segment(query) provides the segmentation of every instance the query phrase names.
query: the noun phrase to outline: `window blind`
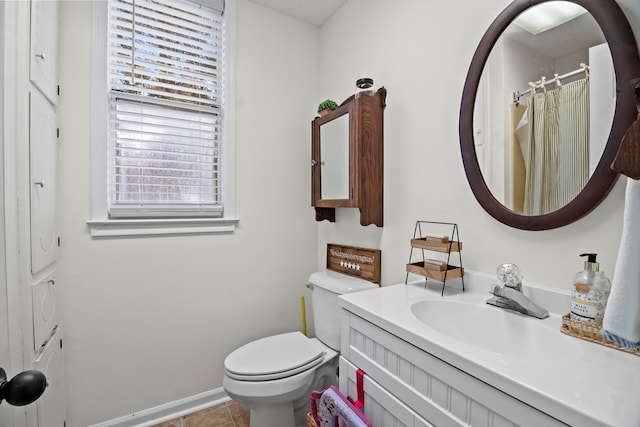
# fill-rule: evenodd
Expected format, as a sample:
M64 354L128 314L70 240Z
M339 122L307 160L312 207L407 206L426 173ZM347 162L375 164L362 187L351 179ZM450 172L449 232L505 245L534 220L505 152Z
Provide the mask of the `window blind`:
M191 2L175 0L110 0L108 69L110 100L108 159L109 195L109 217L163 217L222 216L221 156L222 140L223 19L220 12Z

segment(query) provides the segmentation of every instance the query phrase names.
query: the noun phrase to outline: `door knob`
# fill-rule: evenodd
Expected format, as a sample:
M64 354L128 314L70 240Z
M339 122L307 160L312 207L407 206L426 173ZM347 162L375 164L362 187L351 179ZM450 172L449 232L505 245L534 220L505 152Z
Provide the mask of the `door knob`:
M40 180L40 181L34 183L34 185L38 186L42 188L44 188L45 185L44 180Z
M10 405L19 406L23 406L31 403L38 399L44 392L48 384L45 376L42 372L35 370L30 370L24 371L14 376L11 380L7 381L6 372L0 367L0 402L5 399Z
M35 54L35 56L40 58L40 59L44 61L45 59L45 54L42 50L42 52Z

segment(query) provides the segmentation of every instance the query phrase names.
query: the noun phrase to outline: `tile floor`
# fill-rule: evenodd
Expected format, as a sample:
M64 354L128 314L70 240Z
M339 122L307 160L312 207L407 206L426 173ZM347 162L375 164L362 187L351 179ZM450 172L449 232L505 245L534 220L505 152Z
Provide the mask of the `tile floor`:
M249 409L233 401L229 401L210 408L159 424L153 427L248 427L250 413Z

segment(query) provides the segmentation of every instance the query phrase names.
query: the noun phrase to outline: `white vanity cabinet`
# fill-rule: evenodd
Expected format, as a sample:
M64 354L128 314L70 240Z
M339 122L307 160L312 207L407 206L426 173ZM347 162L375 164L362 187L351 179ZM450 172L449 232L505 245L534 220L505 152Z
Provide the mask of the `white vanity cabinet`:
M342 313L342 328L340 389L355 397L354 377L357 367L365 372L365 414L375 425L394 426L473 426L488 427L541 426L550 427L567 425L520 401L430 354L428 348L421 349L343 308ZM384 400L375 398L367 400L367 394L385 396ZM380 416L390 416L393 422L380 421ZM391 414L379 414L380 408Z

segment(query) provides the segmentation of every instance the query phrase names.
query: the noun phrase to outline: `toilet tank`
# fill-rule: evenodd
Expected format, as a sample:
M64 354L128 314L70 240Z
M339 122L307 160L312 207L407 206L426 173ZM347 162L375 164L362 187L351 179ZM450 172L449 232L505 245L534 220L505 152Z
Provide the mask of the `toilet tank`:
M379 287L378 285L369 281L329 270L323 270L312 274L309 278L312 288L312 292L311 299L312 303L313 319L316 337L325 344L338 352L340 347L340 308L338 298L339 295L371 289Z

